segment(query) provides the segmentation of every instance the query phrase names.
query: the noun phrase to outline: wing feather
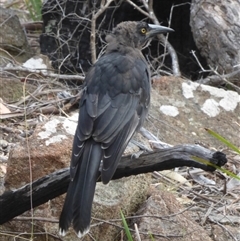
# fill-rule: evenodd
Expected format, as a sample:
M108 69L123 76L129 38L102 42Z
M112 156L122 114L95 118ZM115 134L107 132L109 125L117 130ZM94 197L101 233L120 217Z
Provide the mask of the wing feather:
M138 97L135 97L129 94L122 94L116 97L116 98L120 100L121 101L122 99L122 103L118 105L110 106L109 107L106 112L103 113L100 117L95 120L95 124L94 128L95 132L93 134L94 139L97 141L105 143L109 143L118 133L131 118L133 115L135 110L136 110L138 103Z
M112 144L106 149L104 151L103 165L101 179L102 177L102 182L106 184L110 181L117 167L119 159L120 159L127 145L134 133L139 123L139 118L137 114L135 113L129 121L124 127L121 132L117 135Z
M136 58L129 56L112 53L104 56L97 62L86 77L85 91L81 100L79 118L78 134L74 141L73 152L76 155L72 157L71 169L72 167L71 176L75 174L76 165L81 165L81 161L82 149L86 140L92 137L94 141L101 143L103 151L103 164L102 179L105 184L110 180L115 171L117 164L123 153L123 152L136 129L142 124L147 112L147 107L149 103L150 88L149 79L149 73L147 64L143 58Z

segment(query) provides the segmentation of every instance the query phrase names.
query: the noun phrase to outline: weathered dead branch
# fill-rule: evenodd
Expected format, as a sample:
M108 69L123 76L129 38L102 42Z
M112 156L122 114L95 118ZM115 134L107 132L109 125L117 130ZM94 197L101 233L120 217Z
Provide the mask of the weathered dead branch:
M145 153L135 160L132 155L126 156L122 158L114 175L113 179L117 179L137 174L170 169L175 167L186 166L197 167L207 171L215 171L214 167L196 161L191 157L196 156L209 161L209 162L219 166L224 165L227 161L225 154L220 152L215 152L197 145L181 145L158 150L154 152ZM5 192L0 198L0 206L4 207L0 217L0 224L2 224L30 209L30 198L32 198L32 204L34 208L66 192L70 179L69 172L69 168L64 168L39 179L30 184L28 184L14 191Z

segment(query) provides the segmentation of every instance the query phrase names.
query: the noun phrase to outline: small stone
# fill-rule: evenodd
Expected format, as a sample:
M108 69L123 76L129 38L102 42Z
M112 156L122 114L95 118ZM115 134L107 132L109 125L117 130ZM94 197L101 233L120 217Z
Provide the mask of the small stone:
M8 147L8 142L6 140L0 139L0 147L2 147L4 149Z

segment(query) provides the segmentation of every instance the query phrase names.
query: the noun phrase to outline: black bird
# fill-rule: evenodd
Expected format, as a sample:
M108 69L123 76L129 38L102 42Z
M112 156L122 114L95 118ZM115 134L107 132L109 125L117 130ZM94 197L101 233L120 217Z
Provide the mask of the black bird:
M71 181L67 193L59 223L59 230L61 235L65 235L72 221L74 230L80 238L90 230L91 212L92 204L95 190L96 182L99 177L99 170L101 167L101 180L106 185L111 179L117 167L119 161L128 143L136 130L141 127L147 114L150 100L150 75L148 65L144 57L141 52L142 47L153 37L158 34L174 31L172 29L157 25L153 25L142 22L129 22L121 22L105 39L108 43L105 54L98 59L86 76L84 90L80 102L80 106L78 124L74 138L70 170Z

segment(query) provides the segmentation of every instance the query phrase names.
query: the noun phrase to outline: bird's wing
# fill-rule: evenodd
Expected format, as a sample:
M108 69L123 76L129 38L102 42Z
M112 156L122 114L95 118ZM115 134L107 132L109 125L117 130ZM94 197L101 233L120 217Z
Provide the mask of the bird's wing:
M73 155L70 169L74 170L76 165L80 165L78 156L84 145L85 140L91 137L97 142L101 143L104 150L102 177L103 182L106 183L110 180L115 171L118 162L121 157L123 152L136 129L145 117L147 106L149 102L150 89L148 67L144 59L127 55L122 55L118 53L113 53L102 56L86 76L86 87L80 105L79 122L73 146Z

